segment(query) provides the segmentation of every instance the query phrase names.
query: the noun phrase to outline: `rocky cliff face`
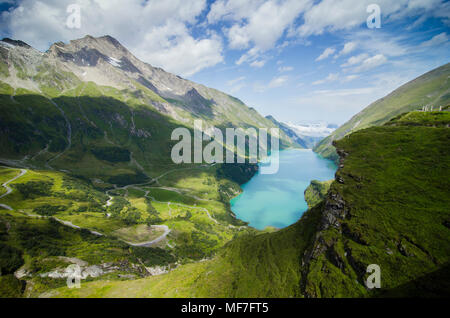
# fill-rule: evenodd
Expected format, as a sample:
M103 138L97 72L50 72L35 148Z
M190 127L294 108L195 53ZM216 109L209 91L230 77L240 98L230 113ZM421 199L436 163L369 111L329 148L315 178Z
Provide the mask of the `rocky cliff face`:
M352 297L388 295L435 295L442 292L449 294L448 286L442 283L448 275L448 251L450 247L450 233L446 225L449 215L448 208L448 189L441 183L447 183L449 154L444 150L449 133L447 124L450 119L446 111L438 112L411 112L397 117L382 127L374 127L354 133L334 143L339 159L339 170L325 200L310 210L318 219L313 239L304 252L300 261L302 266L301 293L307 297ZM381 270L381 290L371 290L366 287L367 269L370 264L377 264ZM433 283L427 284L420 283L421 278L433 277ZM418 151L427 148L426 152Z
M336 246L340 240L334 238L330 238L329 231L342 235L346 231L344 222L346 218L350 218L350 208L345 202L343 198L337 193L330 192L326 198L317 208L321 216L317 227L315 236L309 248L305 252L301 260L302 268L302 278L300 286L302 294L306 297L314 298L326 295L324 290L321 290L321 284L315 280L313 276L317 270L317 265L326 260L342 271L346 273L346 262L342 259L342 255L336 251ZM347 264L351 263L351 252L347 249L343 256L347 259ZM362 278L364 272L358 269ZM320 293L316 290L318 285Z

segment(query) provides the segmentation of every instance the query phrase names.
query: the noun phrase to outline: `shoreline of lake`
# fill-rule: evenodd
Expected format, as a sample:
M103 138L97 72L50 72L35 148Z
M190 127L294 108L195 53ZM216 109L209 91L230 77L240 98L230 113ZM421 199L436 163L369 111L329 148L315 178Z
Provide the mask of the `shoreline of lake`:
M307 205L304 199L304 191L313 179L324 181L333 179L337 168L335 163L327 159L322 158L316 154L310 149L287 149L280 151L280 169L277 174L269 175L263 175L258 172L251 180L241 186L242 192L230 200L230 208L237 219L247 222L249 226L253 227L259 230L263 230L268 226L281 229L295 223L303 214L307 209Z

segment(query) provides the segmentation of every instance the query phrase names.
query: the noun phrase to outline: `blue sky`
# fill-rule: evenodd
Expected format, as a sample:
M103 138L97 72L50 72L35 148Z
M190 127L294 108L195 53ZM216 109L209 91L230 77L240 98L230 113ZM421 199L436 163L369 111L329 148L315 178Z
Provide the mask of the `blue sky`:
M96 36L108 34L116 38L140 59L192 80L234 95L264 115L272 114L281 121L297 122L323 120L327 122L341 124L369 104L410 80L436 67L449 62L450 2L441 0L324 0L320 1L306 0L188 0L146 0L53 0L43 1L23 0L19 1L0 1L1 19L1 35L23 40L44 52L55 41L67 41L89 34ZM67 28L67 5L78 3L81 9L81 29ZM381 28L368 28L366 21L370 14L366 9L372 3L378 4L381 14Z

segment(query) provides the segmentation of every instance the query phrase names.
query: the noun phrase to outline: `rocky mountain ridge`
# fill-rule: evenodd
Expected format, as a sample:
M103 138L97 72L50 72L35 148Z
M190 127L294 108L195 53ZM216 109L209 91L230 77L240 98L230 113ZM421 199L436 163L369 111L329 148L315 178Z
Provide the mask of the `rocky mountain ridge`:
M42 93L41 85L49 86L56 91L48 95L57 95L82 83L93 82L100 86L112 87L120 91L128 91L160 112L176 120L191 126L191 118L202 118L208 122L219 126L230 124L236 126L275 127L272 123L261 116L253 109L246 106L239 100L219 91L185 79L143 62L138 59L115 39L110 36L106 36L95 38L88 35L81 39L73 40L68 43L59 42L55 43L44 53L40 52L23 42L7 39L0 41L0 60L2 64L3 73L0 80L7 82L14 88L23 88ZM282 136L287 142L291 142L287 136Z

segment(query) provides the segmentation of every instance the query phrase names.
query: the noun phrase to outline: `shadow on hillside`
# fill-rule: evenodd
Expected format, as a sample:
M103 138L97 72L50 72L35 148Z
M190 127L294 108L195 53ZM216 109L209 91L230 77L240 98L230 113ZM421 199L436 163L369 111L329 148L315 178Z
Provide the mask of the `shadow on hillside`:
M92 166L81 167L90 172L96 166L100 171L107 169L112 170L124 169L135 170L137 174L139 169L130 163L134 158L149 170L163 170L168 166L173 165L170 156L172 146L177 142L171 140L171 134L174 129L182 126L148 105L129 105L115 98L102 96L84 96L76 97L62 96L50 100L41 95L28 94L12 96L0 93L0 142L2 149L1 156L8 159L26 158L36 166L46 169L46 163L56 157L51 163L55 168L72 170L75 166L79 166L87 156L92 160ZM104 149L108 147L113 148L119 153L120 149L129 151L132 155L128 161L120 160L110 160L104 155L102 160L97 160L94 156L93 149ZM79 174L88 176L86 171Z
M375 297L386 298L396 298L400 297L417 298L445 298L450 297L450 263L447 263L441 268L435 271L392 289L380 293Z
M91 178L93 168L104 172L106 179L112 178L109 182L121 185L146 182L168 170L192 168L201 168L201 164L174 164L171 158L171 149L178 141L171 141L172 131L177 128L187 128L193 137L193 129L172 120L147 104L131 106L117 99L107 96L81 96L77 97L61 96L50 100L44 96L35 94L12 95L0 94L0 143L2 147L2 157L14 159L28 157L28 162L43 169L50 169L47 165L53 158L58 157L50 164L58 169L67 169L84 178ZM246 164L242 165L237 164L219 169L218 176L228 178L240 183L246 182L253 174ZM111 158L110 153L132 153L130 160ZM181 174L171 173L171 182L176 182L186 177ZM133 159L143 166L148 177L132 164ZM134 173L121 173L123 169L134 171ZM87 159L88 165L82 166ZM106 149L107 153L100 153Z

